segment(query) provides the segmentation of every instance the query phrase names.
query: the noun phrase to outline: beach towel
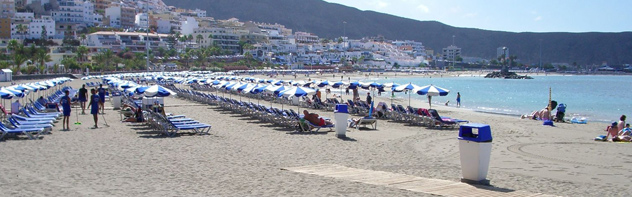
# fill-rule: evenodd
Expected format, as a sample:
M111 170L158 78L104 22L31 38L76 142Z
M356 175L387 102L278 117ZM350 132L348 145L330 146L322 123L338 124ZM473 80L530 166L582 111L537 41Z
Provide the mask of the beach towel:
M597 137L593 140L598 141L607 141L607 136L603 135L601 135Z

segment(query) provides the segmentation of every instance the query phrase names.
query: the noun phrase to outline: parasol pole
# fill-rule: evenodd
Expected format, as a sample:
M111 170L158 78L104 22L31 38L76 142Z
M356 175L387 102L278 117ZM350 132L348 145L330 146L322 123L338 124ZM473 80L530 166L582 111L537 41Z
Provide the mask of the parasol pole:
M551 87L549 87L549 95L548 104L547 109L548 107L549 116L550 116L552 108L551 104L552 98L552 94Z

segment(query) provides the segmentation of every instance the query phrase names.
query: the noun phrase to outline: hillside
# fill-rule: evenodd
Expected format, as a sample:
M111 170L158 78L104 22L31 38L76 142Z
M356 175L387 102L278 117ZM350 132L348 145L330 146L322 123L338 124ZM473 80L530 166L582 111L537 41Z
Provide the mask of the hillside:
M456 45L462 48L464 56L470 56L488 58L496 57L496 48L502 46L510 47L510 54L515 55L525 63L535 63L539 62L540 42L542 43L542 56L543 62L576 62L580 64L600 64L605 61L611 64L632 63L632 32L612 33L517 33L453 27L434 21L419 21L371 11L363 11L353 8L320 0L190 0L162 0L168 5L184 8L193 9L197 8L207 10L207 15L219 19L238 18L243 21L253 21L282 24L296 31L305 31L314 33L322 37L334 38L340 36L345 32L351 38L360 38L366 36L384 35L387 39L411 40L422 41L427 48L434 49L436 53L452 43L452 35L456 35ZM347 21L346 28L343 28L343 21Z

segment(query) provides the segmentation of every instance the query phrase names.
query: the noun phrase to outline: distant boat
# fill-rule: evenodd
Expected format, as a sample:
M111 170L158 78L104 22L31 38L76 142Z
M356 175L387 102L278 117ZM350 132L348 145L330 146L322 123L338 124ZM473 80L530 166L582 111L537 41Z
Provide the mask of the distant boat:
M598 71L615 71L615 69L609 66L605 65L606 66L603 66L599 68L598 67Z

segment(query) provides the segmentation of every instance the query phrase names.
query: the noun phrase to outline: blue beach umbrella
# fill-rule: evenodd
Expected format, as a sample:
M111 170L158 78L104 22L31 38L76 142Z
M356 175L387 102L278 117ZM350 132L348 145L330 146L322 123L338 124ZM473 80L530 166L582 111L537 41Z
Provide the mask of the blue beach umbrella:
M281 96L288 97L292 96L299 97L315 94L317 90L313 89L304 87L293 87L291 88L286 90L279 93L278 96L281 97Z
M314 89L303 87L293 87L289 89L281 92L278 95L278 97L282 97L281 96L289 98L289 97L293 96L299 98L303 96L312 95L316 93L316 90ZM298 105L298 111L300 111L300 105Z
M408 91L412 91L412 90L421 88L421 87L411 83L409 83L409 84L397 86L398 87L394 87L391 89L395 92L400 92L408 90ZM413 93L410 93L409 96L409 107L410 105L410 95Z
M154 85L149 87L144 91L144 95L148 97L161 97L174 96L177 94L169 89L159 85Z
M446 88L437 87L433 85L427 85L415 90L416 93L421 95L436 96L445 96L449 94L450 90L444 89Z
M318 87L324 87L330 85L330 82L326 80L324 81L322 81L317 84Z
M427 95L430 108L431 108L431 100L432 96L444 96L448 95L450 91L446 89L432 85L428 85L412 90L415 92L420 95Z
M271 86L266 89L266 90L273 93L274 95L278 95L281 91L283 91L287 89L285 86Z
M137 94L144 94L145 92L149 87L150 86L141 86L139 87L138 87L133 91Z
M348 83L343 81L339 81L332 84L333 89L334 88L340 88L342 86L346 86L350 84Z
M15 97L15 94L11 91L7 90L6 88L2 88L1 90L0 88L0 97L4 99L13 99L11 98Z
M249 92L252 94L258 94L262 92L271 85L261 85L259 86L254 88Z

